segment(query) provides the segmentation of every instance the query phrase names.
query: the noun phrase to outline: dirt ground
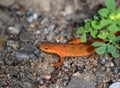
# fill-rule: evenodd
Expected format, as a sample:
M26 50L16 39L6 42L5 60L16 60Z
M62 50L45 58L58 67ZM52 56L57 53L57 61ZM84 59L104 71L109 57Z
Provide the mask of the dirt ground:
M120 58L115 59L108 55L104 55L100 56L90 59L87 58L90 56L82 57L66 57L63 65L55 68L50 65L59 61L59 56L53 54L45 53L39 49L39 45L43 42L66 43L72 38L80 38L80 35L75 34L78 27L84 24L84 19L92 19L93 15L97 13L100 8L105 7L104 0L48 0L0 0L0 88L109 88L109 86L115 82L120 82ZM120 0L116 0L116 5L120 7Z

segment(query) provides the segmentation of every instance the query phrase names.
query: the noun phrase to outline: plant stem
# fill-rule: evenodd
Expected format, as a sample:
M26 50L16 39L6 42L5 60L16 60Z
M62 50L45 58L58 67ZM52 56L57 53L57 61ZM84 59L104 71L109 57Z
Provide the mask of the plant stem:
M119 50L120 48L120 46L113 42L112 41L113 46L114 44L116 48L117 47Z

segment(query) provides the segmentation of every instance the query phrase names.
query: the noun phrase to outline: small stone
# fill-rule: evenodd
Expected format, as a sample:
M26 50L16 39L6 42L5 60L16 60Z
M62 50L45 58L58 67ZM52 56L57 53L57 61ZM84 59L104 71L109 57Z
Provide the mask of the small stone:
M77 77L72 77L70 82L66 88L95 88L93 84L93 82L89 81L91 82L89 82L81 78Z
M16 60L22 62L20 61L27 60L31 57L27 54L25 53L24 53L21 51L16 51L15 53L14 51L14 56Z
M33 14L33 19L36 20L38 19L38 14L36 13Z
M35 56L37 57L41 56L40 53L41 55L41 51L37 49L37 50L34 51Z
M41 22L42 25L47 26L49 23L49 19L48 18L44 18Z
M81 73L77 72L72 75L78 77L81 75L79 74Z
M22 87L25 88L33 88L33 84L32 84L31 80L26 80L22 81Z
M3 74L4 72L4 68L0 67L0 74Z
M30 9L26 12L26 20L28 23L32 23L34 19L33 16L33 11L34 10Z
M29 23L32 23L34 20L33 16L28 16L30 17L26 17L26 21Z
M120 82L117 82L113 83L113 84L108 87L110 88L120 88Z
M118 59L113 59L113 60L118 67L120 67L120 63L118 62L120 62L120 58L116 58Z
M0 0L0 5L7 7L8 7L14 3L16 1L14 0Z
M43 30L44 34L49 34L49 32L47 28L44 28Z
M39 86L39 88L47 88L47 86L45 85L41 85L43 86Z
M54 33L50 33L50 34L46 36L47 40L50 41L52 40Z
M18 43L12 40L8 40L6 45L9 47L14 48L12 49L17 49L19 47Z
M51 75L44 75L41 77L47 80L50 80L51 79Z
M15 58L17 61L21 61L25 60L25 61L34 57L34 50L31 48L29 47L18 51L14 51L13 54Z
M5 28L3 28L3 25L6 26L6 24L3 23L8 23L9 21L12 21L11 17L7 13L6 14L4 10L2 11L2 10L0 10L0 22L2 22L0 23L0 28L1 28L0 30ZM4 2L4 0L0 0L0 2L3 1ZM10 1L9 1L10 2ZM1 3L0 4L1 4Z
M99 58L98 60L98 64L104 65L105 63L106 65L106 60L102 58Z
M37 13L33 13L33 10L31 9L29 9L26 14L26 20L28 23L32 23L33 21L38 19L38 14Z
M103 77L105 77L106 73L106 72L102 70L98 70L96 73L96 76Z
M55 25L53 24L49 26L48 29L50 32L54 32L52 31L55 29Z
M19 37L21 41L26 42L32 41L34 38L34 36L32 32L22 32Z
M16 25L16 26L11 27L13 26L8 27L7 31L8 33L16 35L20 33L21 31L20 27Z
M8 65L12 65L14 63L14 59L11 57L7 58L5 58L4 61L4 63Z
M112 72L116 74L120 72L119 71L120 69L118 67L112 67Z
M5 40L4 36L0 36L0 51L4 49L5 47Z

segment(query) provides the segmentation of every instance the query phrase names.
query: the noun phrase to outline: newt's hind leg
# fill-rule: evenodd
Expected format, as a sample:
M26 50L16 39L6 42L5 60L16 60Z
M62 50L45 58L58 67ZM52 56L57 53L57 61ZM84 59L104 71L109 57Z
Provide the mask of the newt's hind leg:
M69 43L74 44L78 44L82 42L80 41L82 40L73 38L69 40Z
M56 63L55 63L51 66L56 67L63 65L64 61L64 57L60 57L60 62Z

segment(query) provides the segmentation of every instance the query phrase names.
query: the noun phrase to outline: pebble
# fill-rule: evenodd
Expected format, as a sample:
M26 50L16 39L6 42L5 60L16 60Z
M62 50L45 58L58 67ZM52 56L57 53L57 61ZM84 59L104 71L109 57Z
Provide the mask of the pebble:
M16 25L17 26L12 26L8 27L7 32L11 34L18 35L21 31L20 27Z
M4 36L0 36L0 51L4 49L5 49L5 37Z
M47 26L48 26L49 22L49 19L48 18L44 18L41 22L42 25Z
M21 62L21 61L30 59L30 56L28 54L24 53L21 51L15 51L14 54L14 56L16 60Z
M16 60L21 61L25 60L25 61L32 58L35 58L34 51L35 50L29 47L27 47L21 50L14 51L13 54Z
M48 29L50 32L54 32L52 31L55 29L55 25L53 24L49 26L48 25Z
M120 58L116 59L113 59L113 60L118 67L120 67L120 63L118 62L120 62Z
M77 77L72 77L70 81L70 82L66 88L95 88L93 84L93 82L89 81L91 82L89 82L81 78Z
M26 13L26 20L28 23L32 23L34 19L33 16L33 9L29 9Z
M26 20L28 23L32 23L33 21L38 19L38 14L33 12L33 9L29 9L26 13Z
M16 1L14 0L0 0L0 5L7 7L8 7L14 3Z
M116 67L112 67L111 70L112 68L112 72L116 74L120 72L120 68Z
M14 63L14 59L11 57L7 57L4 59L4 63L8 65L12 65Z
M116 82L112 84L108 87L111 88L120 88L120 82Z
M53 31L52 33L51 33L48 35L46 35L46 39L49 41L51 41L54 35Z
M12 21L11 17L6 13L4 11L0 10L0 20L2 25L0 26L1 29L4 29L4 25L6 27L6 24L4 24L6 22L9 23L9 21ZM5 0L0 0L0 2ZM1 4L1 3L0 3Z
M42 75L41 77L44 79L49 80L51 79L51 75Z
M48 34L49 34L49 32L47 28L44 28L43 31L45 35Z
M18 42L16 42L12 40L8 40L6 44L7 46L13 48L13 49L17 49L19 46Z
M38 49L34 51L34 53L36 57L40 57L42 52Z
M22 83L22 87L25 88L33 88L33 85L31 81L32 80L23 80ZM35 88L35 85L34 87Z
M4 72L4 68L0 67L0 74L3 74Z
M29 42L33 40L34 40L34 36L32 32L22 32L19 37L21 41L25 42Z
M98 64L104 65L105 63L106 65L106 60L103 58L99 58L98 60Z
M106 73L106 72L102 70L98 70L97 72L96 70L96 76L103 77L105 77Z

